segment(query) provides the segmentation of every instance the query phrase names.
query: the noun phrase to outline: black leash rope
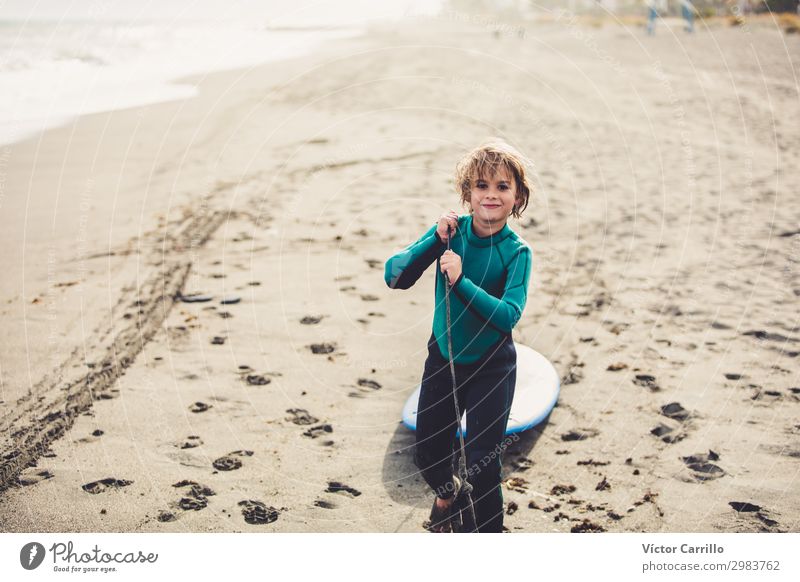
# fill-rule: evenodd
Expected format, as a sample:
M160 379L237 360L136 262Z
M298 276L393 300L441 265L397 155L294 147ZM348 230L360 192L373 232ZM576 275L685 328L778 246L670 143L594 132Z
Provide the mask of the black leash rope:
M458 475L462 482L462 487L458 494L466 493L471 520L471 523L469 527L470 531L476 531L477 527L477 522L471 493L473 488L467 479L468 474L467 470L464 437L461 427L461 413L458 405L457 396L457 384L453 356L451 326L450 299L450 291L451 283L448 272L444 272L447 283L445 296L446 308L447 333L449 364L451 373L453 398L455 409L456 420L460 446L460 451L458 463ZM447 250L450 250L450 226L448 226ZM457 499L454 496L453 503L457 503ZM458 525L463 525L463 518L460 524ZM459 514L462 512L459 508Z

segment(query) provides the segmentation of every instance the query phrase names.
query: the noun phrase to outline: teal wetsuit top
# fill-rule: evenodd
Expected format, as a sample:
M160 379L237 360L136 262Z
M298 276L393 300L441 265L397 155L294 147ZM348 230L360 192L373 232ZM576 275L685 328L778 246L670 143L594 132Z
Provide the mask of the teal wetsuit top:
M499 232L486 237L480 237L473 231L472 214L458 217L458 229L451 239L450 248L462 258L462 273L452 286L450 298L454 363L471 364L483 357L492 346L509 336L525 308L532 261L531 247L506 224ZM446 279L439 267L439 259L448 246L436 232L438 224L434 224L421 238L387 260L385 267L385 281L391 289L409 289L431 264L436 261L435 309L433 323L433 333L443 358L448 359L447 330L445 293Z

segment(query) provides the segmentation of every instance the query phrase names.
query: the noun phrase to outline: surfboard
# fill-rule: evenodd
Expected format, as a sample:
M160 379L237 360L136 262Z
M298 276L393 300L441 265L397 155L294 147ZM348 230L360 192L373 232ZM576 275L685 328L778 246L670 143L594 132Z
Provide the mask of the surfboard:
M514 397L506 430L507 435L528 430L544 420L556 404L560 389L560 379L553 365L541 354L529 347L514 342L517 355L517 376ZM402 419L405 426L412 430L416 430L417 410L421 386L419 384L403 406ZM462 412L460 431L465 435L467 434L466 415Z

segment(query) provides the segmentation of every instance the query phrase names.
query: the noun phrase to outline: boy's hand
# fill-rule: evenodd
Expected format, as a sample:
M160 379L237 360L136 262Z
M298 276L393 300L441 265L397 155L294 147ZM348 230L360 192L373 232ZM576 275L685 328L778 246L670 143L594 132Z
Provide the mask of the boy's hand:
M438 221L437 232L439 236L443 241L447 241L449 236L448 229L454 234L458 223L458 215L452 208L450 211L443 214Z
M462 272L462 261L460 256L451 250L447 250L441 255L440 262L440 269L444 274L446 271L450 282L452 285L460 276Z

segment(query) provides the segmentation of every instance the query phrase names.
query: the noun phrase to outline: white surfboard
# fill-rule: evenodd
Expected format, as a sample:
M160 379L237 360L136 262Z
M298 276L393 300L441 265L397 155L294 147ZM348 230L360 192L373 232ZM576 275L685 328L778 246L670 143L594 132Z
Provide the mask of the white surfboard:
M543 356L531 348L514 342L517 355L517 373L514 397L505 434L511 434L527 430L543 421L555 405L560 389L560 379L553 365ZM410 430L416 430L416 417L421 386L418 386L405 403L402 413L403 422ZM466 416L462 410L461 433L467 435Z

